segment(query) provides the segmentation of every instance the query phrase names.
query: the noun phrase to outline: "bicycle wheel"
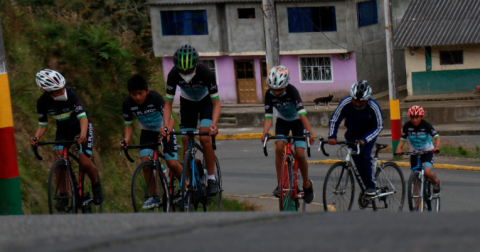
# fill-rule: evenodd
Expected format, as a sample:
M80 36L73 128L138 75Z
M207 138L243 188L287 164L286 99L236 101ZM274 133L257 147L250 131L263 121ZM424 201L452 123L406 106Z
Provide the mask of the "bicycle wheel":
M67 167L64 160L60 158L60 160L55 161L50 170L48 181L48 200L49 210L50 214L59 213L57 214L65 213L69 214L77 212L76 202L75 187L74 181L71 175L67 173Z
M194 203L195 205L194 198L195 194L192 181L194 180L194 176L192 176L192 168L193 158L189 149L185 154L182 177L181 186L181 202L180 211L182 212L186 211L190 212L194 211ZM199 181L194 181L197 182Z
M280 192L279 203L280 211L296 211L298 206L293 198L293 164L289 156L285 156L282 163L283 165L281 170L280 183L280 188L279 186Z
M323 203L325 211L347 211L351 210L354 198L355 184L353 175L351 171L348 167L346 162L338 162L333 164L327 173L324 183L323 188Z
M378 209L384 209L388 211L402 211L404 203L405 198L404 177L402 172L398 165L392 162L387 162L378 166L375 176L377 186L380 190L378 200L376 205Z
M411 173L411 174L408 181L408 200L409 210L412 211L420 211L422 212L424 208L424 197L422 192L421 191L421 173L417 171L415 171Z
M222 181L221 170L218 159L215 155L215 176L217 183L219 187L219 193L216 195L212 197L207 198L206 203L209 206L207 207L204 206L204 210L213 211L221 211L222 207L222 200L223 186ZM195 141L194 145L197 150L203 154L203 147ZM204 168L205 167L206 167L205 163L205 159L203 157L202 163Z
M103 211L103 202L99 205L95 205L93 201L93 190L91 181L86 172L82 171L80 171L81 175L81 191L76 195L80 195L80 199L78 200L78 204L77 208L82 210L82 213L102 213ZM100 178L97 171L97 174L98 182L100 182Z
M169 198L166 179L162 171L154 166L152 161L147 161L141 163L135 170L133 176L131 186L131 195L134 212L150 212L154 211L161 212L168 212L170 208L170 196ZM150 204L143 205L147 200L151 200Z

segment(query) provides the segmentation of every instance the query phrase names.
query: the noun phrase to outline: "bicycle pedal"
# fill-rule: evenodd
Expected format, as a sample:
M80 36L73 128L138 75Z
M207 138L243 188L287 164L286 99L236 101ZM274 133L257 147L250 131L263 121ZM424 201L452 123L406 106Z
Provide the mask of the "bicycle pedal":
M93 201L93 198L89 198L89 199L83 201L82 204L84 206L88 206L90 203L91 202Z

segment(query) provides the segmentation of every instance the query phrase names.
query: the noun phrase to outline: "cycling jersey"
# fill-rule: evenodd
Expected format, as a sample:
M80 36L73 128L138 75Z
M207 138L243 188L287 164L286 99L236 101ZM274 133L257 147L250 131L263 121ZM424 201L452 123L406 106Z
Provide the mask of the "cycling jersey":
M270 89L266 92L265 97L265 119L272 119L273 115L273 108L275 107L277 111L277 117L282 119L286 121L291 121L295 120L300 119L300 115L308 114L305 110L301 99L298 91L293 85L289 84L286 88L284 93L279 97L275 96Z
M179 71L176 67L172 68L168 75L166 89L166 100L173 101L176 91L177 84L180 88L181 92L180 96L185 99L192 101L200 101L210 93L211 100L215 100L219 98L217 85L215 75L209 68L205 66L200 64L196 69L195 75L192 80L188 83L180 76Z
M124 99L123 104L123 110L125 122L125 126L133 126L133 117L136 117L140 123L141 129L147 130L154 131L158 132L163 122L163 111L165 102L160 94L154 91L150 91L145 100L142 104L138 104L129 96Z
M71 87L65 86L65 91L67 95L68 101L55 101L49 93L45 92L40 97L37 102L37 109L39 120L39 126L44 127L48 127L48 122L47 115L52 116L57 122L57 131L61 130L62 131L66 130L75 132L80 130L80 125L79 120L83 118L88 117L85 107L79 99L75 91Z
M330 119L330 128L328 136L329 139L336 139L338 128L342 120L345 118L345 125L347 129L344 137L349 141L362 140L366 142L371 142L379 135L383 128L383 122L381 109L377 102L371 97L367 103L366 107L358 111L352 103L352 99L349 95L341 101Z
M415 150L420 151L429 151L435 149L429 136L431 136L435 139L439 137L439 134L436 132L431 124L423 120L418 126L414 126L410 121L404 124L403 128L401 141L407 142L407 138L410 142L410 149L411 151Z

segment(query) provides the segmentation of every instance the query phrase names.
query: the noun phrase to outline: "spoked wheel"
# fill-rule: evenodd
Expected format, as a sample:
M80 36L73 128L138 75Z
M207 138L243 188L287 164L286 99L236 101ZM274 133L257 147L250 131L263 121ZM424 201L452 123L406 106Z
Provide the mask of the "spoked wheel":
M282 163L283 164L281 172L280 181L280 187L279 185L280 192L279 203L280 211L295 211L298 209L298 205L293 196L293 173L292 175L293 170L292 163L289 157L285 156Z
M433 185L431 181L427 179L425 182L424 190L425 200L425 204L426 210L431 211L439 212L440 210L440 195L435 195L433 192Z
M219 188L219 193L213 197L207 196L202 202L206 204L206 206L204 205L203 207L204 211L221 211L222 209L222 201L223 187L222 180L221 171L218 159L215 155L215 178L217 182L217 184ZM197 150L203 154L203 147L195 141L194 146ZM203 167L206 167L205 159L203 159L202 162ZM206 189L206 187L203 188Z
M181 191L180 184L171 171L169 174L170 180L168 188L168 193L170 197L170 212L180 211L181 199ZM166 194L163 195L163 201L167 200ZM166 206L164 206L164 211L166 211ZM182 166L183 168L183 163Z
M187 151L185 155L185 161L183 165L183 170L181 182L180 186L181 188L181 203L180 210L181 212L188 211L190 212L194 210L194 199L195 193L193 189L193 181L194 179L192 175L192 166L193 158L189 152Z
M376 172L375 177L378 189L381 191L377 194L380 195L376 200L376 205L379 210L383 209L389 211L402 211L404 203L405 197L404 179L403 174L401 170L396 163L388 162L379 166Z
M81 183L81 193L77 194L82 196L81 197L77 202L79 203L77 207L82 210L82 213L102 213L103 211L103 201L100 205L95 205L93 201L93 190L91 181L87 174L82 170L80 171ZM100 178L97 171L97 174L98 182L100 182Z
M350 211L353 203L355 187L353 174L351 172L348 168L346 162L338 162L333 164L327 173L324 183L323 188L323 200L324 210L333 212L338 211Z
M421 180L421 173L417 171L413 172L412 172L409 178L408 185L408 200L409 210L412 211L418 211L423 212L425 199L421 192L422 183Z
M170 197L169 197L166 179L162 171L155 169L152 161L141 162L134 172L131 185L132 204L135 212L150 212L154 211L161 212L170 210Z
M50 214L63 214L65 213L70 214L78 212L77 211L75 189L73 180L71 174L67 174L65 162L63 159L54 162L50 170L48 182L48 200L49 210Z

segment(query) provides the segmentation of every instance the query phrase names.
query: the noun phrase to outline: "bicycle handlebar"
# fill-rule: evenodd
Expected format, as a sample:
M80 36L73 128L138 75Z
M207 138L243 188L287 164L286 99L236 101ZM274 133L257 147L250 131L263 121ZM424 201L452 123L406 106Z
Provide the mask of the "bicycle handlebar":
M287 139L287 142L291 140L300 140L307 141L307 153L308 157L311 157L310 148L310 140L309 142L310 137L310 133L308 132L306 132L305 136L300 137L298 136L270 136L270 134L266 134L263 146L265 156L268 156L268 154L266 146L267 141L271 139Z
M121 154L123 150L128 160L132 163L135 161L131 158L131 157L128 152L129 149L156 149L159 147L157 146L163 145L164 153L166 148L167 153L173 156L173 154L168 148L166 144L166 137L164 137L161 142L150 144L134 146L126 146L126 143L124 139L121 142L119 157Z
M175 135L187 135L188 137L201 136L211 136L213 150L216 150L216 145L215 136L209 134L211 133L207 132L199 132L190 130L188 131L174 131L168 132L168 134Z
M79 142L75 141L54 141L52 142L37 142L36 145L32 145L31 149L31 153L33 151L37 159L41 161L42 160L43 160L42 156L40 156L38 152L38 148L39 146L52 145L69 145L74 144ZM34 136L33 139L36 143L37 139L36 136L35 138Z
M360 154L361 150L360 146L361 144L359 140L355 141L357 142L342 141L338 141L335 145L356 145L357 149L355 154L358 155ZM324 141L323 137L318 140L320 141L318 151L322 150L322 151L325 156L329 156L329 154L325 152L324 145L329 143L327 142L329 141Z

